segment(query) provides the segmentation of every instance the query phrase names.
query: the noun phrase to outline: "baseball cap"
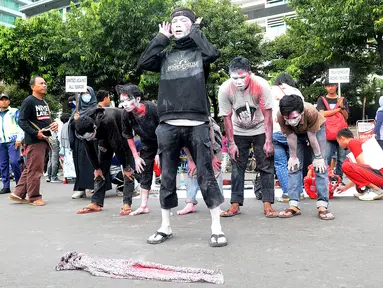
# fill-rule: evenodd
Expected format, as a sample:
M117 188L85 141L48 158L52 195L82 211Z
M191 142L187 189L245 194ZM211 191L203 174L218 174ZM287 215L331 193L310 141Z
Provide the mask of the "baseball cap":
M2 93L0 96L0 100L4 98L8 98L6 99L10 100L10 97L6 94Z

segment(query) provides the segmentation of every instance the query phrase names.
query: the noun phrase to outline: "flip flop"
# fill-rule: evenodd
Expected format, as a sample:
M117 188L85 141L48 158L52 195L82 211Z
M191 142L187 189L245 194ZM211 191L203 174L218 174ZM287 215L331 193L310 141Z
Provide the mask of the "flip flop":
M172 232L171 234L166 234L162 232L156 231L154 235L154 237L155 239L158 235L162 237L161 238L157 240L149 240L148 238L147 243L150 244L159 244L164 242L168 239L172 238L173 236Z
M231 217L241 214L240 210L238 209L237 211L231 210L233 209L228 209L228 210L223 212L223 213L220 214L221 217Z
M287 208L283 211L284 214L281 214L282 212L280 213L278 214L278 218L292 218L292 217L301 215L300 209L297 211L293 209L289 208ZM288 215L286 215L288 213L292 213Z
M212 247L222 247L227 245L227 240L225 235L223 234L212 234L211 236L209 245ZM218 242L219 237L220 238L225 238L225 242ZM214 239L214 241L211 240Z
M278 218L279 213L276 211L274 211L270 209L266 211L265 210L265 214L264 212L266 218Z
M328 221L329 220L334 220L335 218L335 216L327 210L322 210L324 211L318 211L318 217L322 220ZM322 215L325 217L320 216ZM329 215L331 216L326 216Z
M86 207L82 208L83 209L77 211L77 214L87 214L91 213L100 212L102 211L102 208L98 209L97 209L90 207Z

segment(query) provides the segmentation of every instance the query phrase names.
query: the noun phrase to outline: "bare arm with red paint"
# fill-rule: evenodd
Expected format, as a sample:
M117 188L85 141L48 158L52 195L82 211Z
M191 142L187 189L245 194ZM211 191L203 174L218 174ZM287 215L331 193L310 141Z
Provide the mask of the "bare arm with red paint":
M140 157L136 149L136 145L135 144L134 139L128 139L128 144L131 151L133 155L135 163L135 168L138 173L142 173L144 171L144 167L142 166L146 166L146 164L144 160Z
M184 147L183 150L184 150L186 155L187 155L188 161L188 174L191 178L192 177L196 169L196 165L188 148L186 147Z
M229 154L232 160L235 161L239 156L239 151L237 146L234 141L234 137L233 126L231 116L232 118L232 113L228 114L230 115L224 116L224 126L226 134L227 139L229 143Z
M265 143L263 148L264 152L266 155L266 157L271 157L274 153L274 149L272 141L273 124L272 115L272 109L262 109L262 112L264 116L265 138L266 137Z

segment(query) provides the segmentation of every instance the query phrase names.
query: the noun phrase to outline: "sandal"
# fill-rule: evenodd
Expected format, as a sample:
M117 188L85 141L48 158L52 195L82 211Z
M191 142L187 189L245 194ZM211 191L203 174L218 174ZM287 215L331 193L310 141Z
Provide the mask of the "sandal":
M276 211L271 209L267 209L269 210L264 211L265 217L268 218L278 218L279 213Z
M149 240L148 238L147 243L150 244L158 244L162 243L168 239L172 238L173 236L172 232L171 234L166 234L162 232L156 231L154 235L153 234L153 238L156 238L158 235L162 237L161 238L157 240Z
M231 217L241 214L239 207L238 210L232 210L231 208L229 209L228 210L221 213L220 216L223 217Z
M335 216L326 209L327 210L319 211L318 212L318 217L322 220L334 220L335 218Z
M223 234L212 234L211 236L209 245L212 247L222 247L227 245L227 240L225 235ZM218 242L219 237L220 238L224 238L225 241L223 242Z
M278 218L290 218L292 217L301 215L301 213L300 209L296 210L290 208L286 208L286 209L278 214ZM288 214L289 213L291 214Z
M85 207L77 211L77 214L87 214L91 213L100 212L102 211L102 208L101 207L97 208L91 207L87 206L89 207Z

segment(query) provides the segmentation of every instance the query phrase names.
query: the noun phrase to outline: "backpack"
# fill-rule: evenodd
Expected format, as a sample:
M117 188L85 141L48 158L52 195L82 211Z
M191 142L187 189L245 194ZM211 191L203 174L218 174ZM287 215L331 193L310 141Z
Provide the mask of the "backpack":
M326 117L326 140L336 140L338 131L339 131L344 128L346 128L349 126L341 113L337 113L332 116L328 117ZM328 111L339 108L338 102L336 105L333 109L330 109L328 102L325 97L321 96L322 100ZM344 97L339 98L343 101Z

